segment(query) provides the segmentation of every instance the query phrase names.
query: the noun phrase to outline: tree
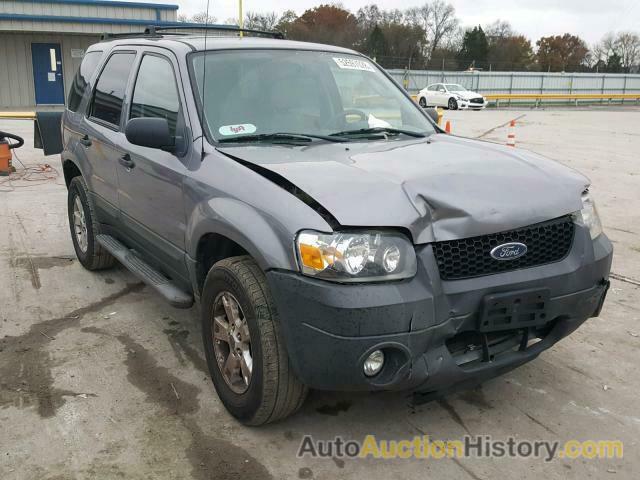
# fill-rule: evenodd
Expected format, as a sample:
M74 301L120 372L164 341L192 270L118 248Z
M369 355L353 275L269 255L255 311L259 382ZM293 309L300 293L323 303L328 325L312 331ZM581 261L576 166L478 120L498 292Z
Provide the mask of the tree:
M492 23L485 26L484 30L487 37L489 41L499 39L503 39L515 36L516 34L513 30L512 26L509 22L498 19Z
M593 51L593 55L596 62L596 69L601 70L612 71L612 68L619 72L629 72L640 63L640 36L632 32L620 32L616 34L609 32L603 37L601 41L594 46Z
M380 27L376 24L371 31L368 37L366 49L369 56L376 58L384 55L386 51L386 40L384 35Z
M373 30L377 25L383 22L383 13L376 4L371 4L360 8L357 12L356 15L359 26L364 30L367 31Z
M418 27L409 24L396 22L387 22L379 26L385 40L385 56L377 58L378 63L387 68L409 68L418 69L427 67L423 53L426 47L424 34L423 30Z
M294 10L288 10L283 13L275 27L276 30L281 32L285 34L285 36L289 36L289 31L292 25L298 17Z
M624 67L625 71L629 72L633 66L637 66L640 62L640 35L630 32L619 32L615 41L615 53L620 56L621 65Z
M565 71L568 69L577 70L586 65L588 58L589 50L585 42L580 38L565 32L565 35L550 36L540 38L536 43L538 50L536 54L537 61L542 71Z
M491 69L498 70L525 70L529 67L532 57L532 46L530 41L525 37L516 33L508 22L499 20L485 27L485 31L489 47L487 61Z
M263 13L247 12L244 19L244 27L249 29L253 29L270 31L275 30L280 20L277 13L273 12Z
M488 41L484 32L481 26L477 26L470 30L467 30L464 35L462 47L458 55L458 57L462 67L469 67L486 64L489 48Z
M426 54L427 59L431 58L435 50L442 46L443 43L456 32L459 22L455 14L455 9L451 4L447 3L443 0L432 0L419 7L411 8L407 10L406 15L412 24L422 29L425 33L426 44L428 47Z
M606 68L606 72L611 73L621 73L623 70L623 66L621 57L617 53L613 53L607 58Z
M294 20L290 25L287 31L288 36L292 39L337 45L353 48L359 36L358 24L355 16L347 10L335 5L320 5L320 6L307 10L299 17Z
M195 14L189 19L183 21L188 21L192 23L205 24L215 24L217 19L213 16L208 14L204 11ZM187 17L182 17L185 18Z

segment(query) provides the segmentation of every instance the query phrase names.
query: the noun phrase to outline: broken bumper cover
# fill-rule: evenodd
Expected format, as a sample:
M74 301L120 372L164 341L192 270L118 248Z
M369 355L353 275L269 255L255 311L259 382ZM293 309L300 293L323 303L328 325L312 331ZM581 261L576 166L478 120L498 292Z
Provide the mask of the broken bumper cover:
M407 281L371 284L343 285L308 278L291 272L267 271L267 279L276 303L292 367L302 382L313 388L331 390L410 390L425 398L478 383L506 372L533 359L581 325L587 319L598 314L606 293L613 247L604 234L592 241L586 228L577 228L571 253L560 262L498 274L456 281L441 282L430 244L418 248L419 267L416 277ZM494 294L528 292L537 289L548 291L544 311L547 321L534 327L509 329L502 331L481 332L480 324L485 298ZM385 352L385 362L380 373L372 377L364 376L363 362L375 349Z

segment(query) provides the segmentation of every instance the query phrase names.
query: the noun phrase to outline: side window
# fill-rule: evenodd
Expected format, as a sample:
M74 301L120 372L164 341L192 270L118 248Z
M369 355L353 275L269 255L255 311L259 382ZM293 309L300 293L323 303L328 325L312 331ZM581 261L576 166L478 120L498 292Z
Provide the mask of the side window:
M168 122L171 136L175 138L176 153L182 152L184 148L184 119L181 108L177 86L172 65L167 59L152 55L145 55L142 59L135 84L129 117L130 119L146 117L157 118L165 118Z
M70 90L67 104L70 111L77 112L85 92L86 87L90 78L94 72L99 62L102 55L102 51L93 51L86 53L72 83Z
M115 126L119 126L122 110L123 100L130 71L134 62L135 53L116 53L110 57L99 78L95 90L90 112L90 116L94 118L108 123Z

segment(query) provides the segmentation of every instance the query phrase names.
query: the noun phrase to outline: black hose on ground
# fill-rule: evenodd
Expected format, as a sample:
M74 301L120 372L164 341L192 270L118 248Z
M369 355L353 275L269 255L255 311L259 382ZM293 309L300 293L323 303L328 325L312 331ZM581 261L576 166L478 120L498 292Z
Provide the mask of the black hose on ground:
M12 149L19 148L24 145L24 139L21 137L17 135L2 131L0 131L0 140L6 138L14 140L19 143L10 143L9 145L9 149Z

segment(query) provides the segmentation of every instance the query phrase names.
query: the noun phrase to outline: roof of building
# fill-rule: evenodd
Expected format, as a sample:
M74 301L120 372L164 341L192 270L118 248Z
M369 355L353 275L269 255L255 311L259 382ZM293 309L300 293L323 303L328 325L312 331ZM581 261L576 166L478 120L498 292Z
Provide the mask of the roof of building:
M42 4L69 4L95 6L109 6L114 7L137 8L162 9L177 10L179 5L173 4L151 3L119 0L12 0L18 2Z

